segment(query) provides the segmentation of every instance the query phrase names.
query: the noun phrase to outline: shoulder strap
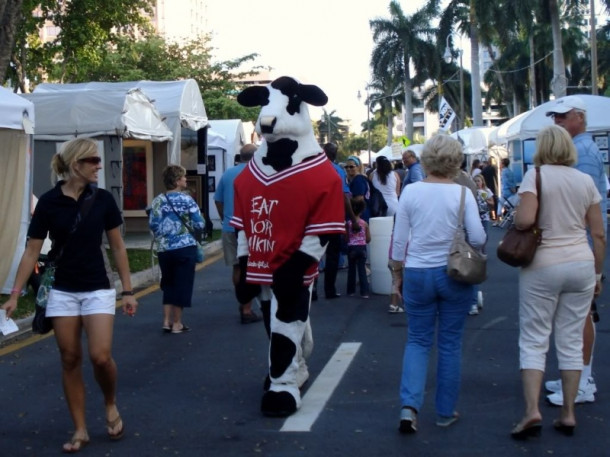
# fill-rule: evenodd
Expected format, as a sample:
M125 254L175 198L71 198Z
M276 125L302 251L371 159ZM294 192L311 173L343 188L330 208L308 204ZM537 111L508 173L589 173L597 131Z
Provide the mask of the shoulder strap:
M464 209L465 197L466 187L462 185L461 187L461 191L460 204L458 215L458 228L463 227L464 213Z
M536 171L536 185L537 195L538 205L536 213L534 227L538 227L538 222L541 203L541 174L540 167L536 166L538 167L535 167Z

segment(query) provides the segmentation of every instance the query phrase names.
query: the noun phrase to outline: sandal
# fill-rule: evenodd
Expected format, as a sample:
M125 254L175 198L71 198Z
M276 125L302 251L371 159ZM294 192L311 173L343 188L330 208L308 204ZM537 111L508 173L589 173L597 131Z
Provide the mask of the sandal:
M64 444L62 449L63 453L71 454L79 452L82 448L86 446L90 441L88 437L84 438L79 438L73 437L70 441ZM69 448L65 446L70 446Z
M124 434L124 425L122 419L119 414L115 419L111 421L107 420L106 425L108 429L107 431L109 439L113 441L117 441L123 438ZM120 428L118 432L112 434L112 432L120 423Z

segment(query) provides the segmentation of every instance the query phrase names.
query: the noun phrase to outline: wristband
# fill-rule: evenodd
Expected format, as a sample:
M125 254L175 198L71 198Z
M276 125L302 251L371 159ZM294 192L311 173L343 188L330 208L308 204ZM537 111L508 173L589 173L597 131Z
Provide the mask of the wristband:
M596 274L595 276L596 278L596 282L602 281L601 280L602 276L601 272L600 274Z
M10 290L12 291L10 292L11 294L16 293L17 293L21 294L22 292L22 290L20 289L14 289L16 288Z
M122 298L124 296L133 296L134 294L134 292L130 290L131 291L122 291L121 294Z

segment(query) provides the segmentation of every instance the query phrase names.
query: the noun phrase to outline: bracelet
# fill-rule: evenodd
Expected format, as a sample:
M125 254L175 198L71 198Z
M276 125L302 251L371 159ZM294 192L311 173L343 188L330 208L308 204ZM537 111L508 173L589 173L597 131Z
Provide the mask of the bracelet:
M10 293L13 294L13 293L17 293L21 294L22 293L22 289L18 289L14 288L15 289L11 289Z
M135 293L131 290L127 291L122 291L121 294L122 298L124 296L133 296L134 294Z
M602 281L601 280L602 276L601 272L600 274L596 274L595 276L596 278L596 282Z

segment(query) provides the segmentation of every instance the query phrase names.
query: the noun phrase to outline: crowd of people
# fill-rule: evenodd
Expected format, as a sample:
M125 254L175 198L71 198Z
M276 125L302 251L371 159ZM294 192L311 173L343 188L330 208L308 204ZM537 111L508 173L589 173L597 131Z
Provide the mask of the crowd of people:
M519 270L519 359L525 407L523 416L509 434L519 440L541 435L542 424L539 402L550 338L553 331L561 380L547 380L548 400L562 407L552 426L563 435L572 435L577 424L574 404L593 400L596 389L591 370L596 314L594 298L600 294L606 243L606 203L607 181L599 151L586 130L586 108L578 97L568 98L548 112L556 124L542 129L537 136L534 166L526 172L518 188L508 159L502 159L499 184L495 160L474 160L467 172L461 143L447 135L438 133L426 141L420 157L409 147L402 154L402 166L395 170L389 159L381 156L367 175L358 156L349 156L343 168L336 163L337 146L329 142L322 147L335 169L343 190L345 235L327 235L324 289L326 300L340 297L336 284L340 252L345 251L348 261L346 295L368 298L367 245L371 239L369 224L372 217L370 201L372 188L380 192L385 202L384 216L394 218L388 265L392 278L389 313L406 313L408 328L402 362L399 431L415 434L425 395L430 352L436 340L438 352L435 382L436 426L447 428L459 420L458 408L461 376L462 339L467 315L478 314L483 302L479 287L456 280L447 274L447 256L457 228L463 185L469 189L464 198L464 228L469 244L484 253L490 223L502 217L506 202L519 208L514 219L517 229L526 230L537 221L544 236L532 264ZM90 441L85 420L85 391L82 373L82 332L86 335L95 376L104 397L107 434L112 441L122 438L125 429L116 402L117 367L111 355L116 293L111 285L100 247L105 234L115 260L122 286L123 312L134 317L138 308L131 285L126 249L119 231L123 219L111 193L96 187L101 161L95 141L84 139L69 140L53 158L52 169L58 184L40 198L30 224L26 249L20 262L11 296L2 307L10 318L39 256L44 239L49 234L54 242L49 258L57 260L55 283L47 302L47 317L51 317L61 360L64 393L75 431L71 439L62 446L65 453L77 452ZM195 201L186 194L186 170L178 165L169 165L161 173L165 191L153 199L149 216L150 229L158 243L162 296L162 332L178 334L191 330L183 321L183 309L191 307L199 231L203 231L204 219ZM225 173L216 191L215 201L223 222L222 240L225 263L230 267L242 324L260 322L261 318L253 308L252 294L237 290L245 274L238 257L237 234L229 222L233 216L233 182L256 151L255 144L242 147L239 164ZM82 207L92 198L92 208L84 218ZM540 194L536 186L537 173L542 181Z

